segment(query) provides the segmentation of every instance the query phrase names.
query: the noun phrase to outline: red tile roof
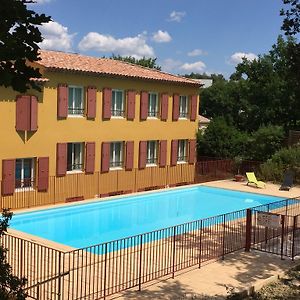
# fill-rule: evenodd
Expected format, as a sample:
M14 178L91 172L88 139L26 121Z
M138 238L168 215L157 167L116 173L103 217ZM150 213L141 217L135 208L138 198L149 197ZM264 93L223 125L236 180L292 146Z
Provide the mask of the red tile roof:
M177 83L187 85L191 85L195 87L200 87L199 83L194 80L148 68L108 58L99 58L77 54L52 51L40 50L40 59L37 63L50 70L58 70L88 73L111 76L135 78L142 79Z

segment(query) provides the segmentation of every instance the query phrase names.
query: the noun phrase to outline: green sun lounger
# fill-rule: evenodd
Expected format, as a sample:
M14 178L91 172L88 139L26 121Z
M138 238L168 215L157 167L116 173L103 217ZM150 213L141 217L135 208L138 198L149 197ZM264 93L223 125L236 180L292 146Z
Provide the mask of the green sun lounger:
M249 184L253 184L260 188L265 188L266 184L262 181L259 181L257 180L255 175L254 172L247 172L246 174L248 182L247 185Z

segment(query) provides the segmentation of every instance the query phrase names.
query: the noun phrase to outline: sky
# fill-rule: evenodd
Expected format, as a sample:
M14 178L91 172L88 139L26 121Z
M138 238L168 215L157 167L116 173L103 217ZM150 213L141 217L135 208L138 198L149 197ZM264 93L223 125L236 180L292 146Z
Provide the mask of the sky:
M40 46L44 49L78 53L99 57L115 55L157 58L157 64L161 66L163 71L176 74L203 73L221 73L228 78L234 71L237 64L245 57L251 60L269 51L281 32L282 17L278 14L283 5L281 0L126 0L34 0L38 3L29 5L29 9L52 16L52 22L42 25L40 29L44 39Z

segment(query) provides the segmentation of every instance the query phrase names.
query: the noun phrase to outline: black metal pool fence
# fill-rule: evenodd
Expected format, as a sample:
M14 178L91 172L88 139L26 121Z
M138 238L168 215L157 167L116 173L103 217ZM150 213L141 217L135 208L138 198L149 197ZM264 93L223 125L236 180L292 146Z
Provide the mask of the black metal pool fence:
M118 240L69 251L60 250L9 233L2 236L2 244L8 249L7 258L15 276L27 278L26 289L29 297L35 299L101 299L134 287L140 290L145 283L164 277L173 277L181 271L190 268L200 267L210 262L224 257L228 254L238 250L252 248L291 257L298 255L300 246L298 236L299 227L298 216L300 212L300 197L291 199L282 200L253 208L233 212L170 227ZM257 217L258 212L271 212L275 215L284 216L284 225L279 228L268 228L259 224ZM279 246L275 243L280 240Z

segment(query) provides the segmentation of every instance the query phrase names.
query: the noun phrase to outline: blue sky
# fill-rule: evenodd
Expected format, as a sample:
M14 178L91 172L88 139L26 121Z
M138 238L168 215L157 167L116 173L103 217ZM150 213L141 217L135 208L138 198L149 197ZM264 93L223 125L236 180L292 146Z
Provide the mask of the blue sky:
M221 73L227 77L234 72L235 65L245 56L251 59L270 50L280 32L282 20L278 13L283 6L282 0L152 0L35 0L39 3L30 5L30 9L52 16L53 22L43 25L41 29L44 39L41 48L74 52L95 56L109 56L113 53L122 55L157 57L157 63L162 66L163 71L178 74L183 74L192 72Z

